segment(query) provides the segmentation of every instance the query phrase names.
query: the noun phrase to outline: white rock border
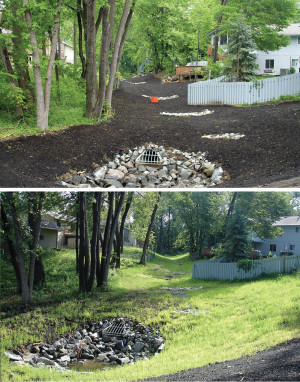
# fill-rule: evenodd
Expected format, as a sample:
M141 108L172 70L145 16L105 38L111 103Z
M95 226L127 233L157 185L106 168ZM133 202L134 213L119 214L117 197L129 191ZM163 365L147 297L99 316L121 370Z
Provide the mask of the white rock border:
M174 99L179 98L179 95L172 95L174 96L162 97L158 97L158 100L161 101ZM151 99L153 97L151 96L143 95L141 96L147 98Z
M130 84L137 85L142 85L148 83L146 82L133 82L125 80L123 80Z
M218 139L233 140L237 140L242 138L246 136L244 134L230 133L226 133L224 134L218 134L204 135L200 138L205 139Z
M211 114L215 112L213 111L211 111L207 109L202 112L198 112L184 113L178 113L162 112L159 114L169 116L186 117L194 117L192 116L198 117Z

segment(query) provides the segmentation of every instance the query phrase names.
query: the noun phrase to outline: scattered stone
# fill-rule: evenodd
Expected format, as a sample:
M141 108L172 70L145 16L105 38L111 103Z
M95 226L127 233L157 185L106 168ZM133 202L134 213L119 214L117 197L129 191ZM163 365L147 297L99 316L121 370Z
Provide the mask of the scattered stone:
M14 354L7 352L5 352L5 354L10 360L11 361L23 361L23 358L19 355Z
M198 290L203 289L203 286L198 286L200 287L161 287L161 289L165 289L170 291L175 290Z
M136 342L133 349L133 352L141 352L144 347L144 343L142 342Z
M70 188L139 188L198 188L215 186L223 180L224 172L220 165L209 162L205 158L205 154L201 152L195 153L185 152L171 148L167 149L161 146L150 143L140 147L136 147L132 150L122 150L114 155L114 160L103 166L96 169L93 174L82 174L77 176L73 175L71 178L67 176L60 181L56 182L57 185ZM145 163L137 163L136 161L139 155L147 150L159 151L162 161L161 163L156 165Z

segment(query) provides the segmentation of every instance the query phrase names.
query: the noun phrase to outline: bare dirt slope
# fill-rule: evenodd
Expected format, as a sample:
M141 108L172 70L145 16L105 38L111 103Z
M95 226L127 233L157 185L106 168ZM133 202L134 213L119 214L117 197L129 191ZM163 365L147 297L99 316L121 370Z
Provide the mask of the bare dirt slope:
M103 164L121 149L127 149L150 142L183 150L207 152L208 159L220 163L231 178L218 187L256 187L268 185L272 187L287 187L300 185L300 180L290 180L300 176L300 141L299 137L300 119L300 102L295 102L249 107L237 107L216 105L206 106L187 106L187 82L173 83L162 85L160 80L150 74L144 76L121 82L120 90L115 91L113 102L115 117L108 122L92 126L85 125L71 127L62 131L39 136L23 137L0 142L0 187L18 187L22 188L45 187L54 187L57 178L70 171L92 171L95 166ZM201 138L204 134L245 133L245 137L239 140L211 140ZM161 115L160 112L198 112L206 109L213 110L214 114L198 117L180 117ZM150 99L141 95L164 97L178 95L178 98L163 100L156 104L151 104ZM288 182L281 186L283 180Z

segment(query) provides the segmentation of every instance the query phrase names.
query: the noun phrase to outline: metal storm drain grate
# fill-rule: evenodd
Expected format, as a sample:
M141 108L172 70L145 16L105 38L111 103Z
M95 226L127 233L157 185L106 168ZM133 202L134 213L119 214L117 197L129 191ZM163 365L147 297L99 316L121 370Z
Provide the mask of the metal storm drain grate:
M145 149L142 154L139 155L136 160L136 163L141 164L163 165L163 160L159 151L155 149Z
M108 326L107 328L103 329L102 333L107 336L122 336L126 334L127 332L126 328L124 323L116 322L114 322L114 323Z

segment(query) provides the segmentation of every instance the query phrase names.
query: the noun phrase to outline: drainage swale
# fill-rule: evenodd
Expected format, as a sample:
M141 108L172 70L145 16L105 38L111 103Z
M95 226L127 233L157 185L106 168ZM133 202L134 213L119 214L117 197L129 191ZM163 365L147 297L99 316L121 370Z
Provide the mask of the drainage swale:
M20 346L12 352L6 352L5 355L16 365L23 365L28 364L34 367L49 368L53 368L57 370L64 371L69 367L77 371L88 371L132 363L149 358L163 349L165 340L160 334L159 328L152 328L136 321L130 319L118 318L112 318L108 320L85 324L73 333L62 336L60 339L52 343L41 342L24 346Z

